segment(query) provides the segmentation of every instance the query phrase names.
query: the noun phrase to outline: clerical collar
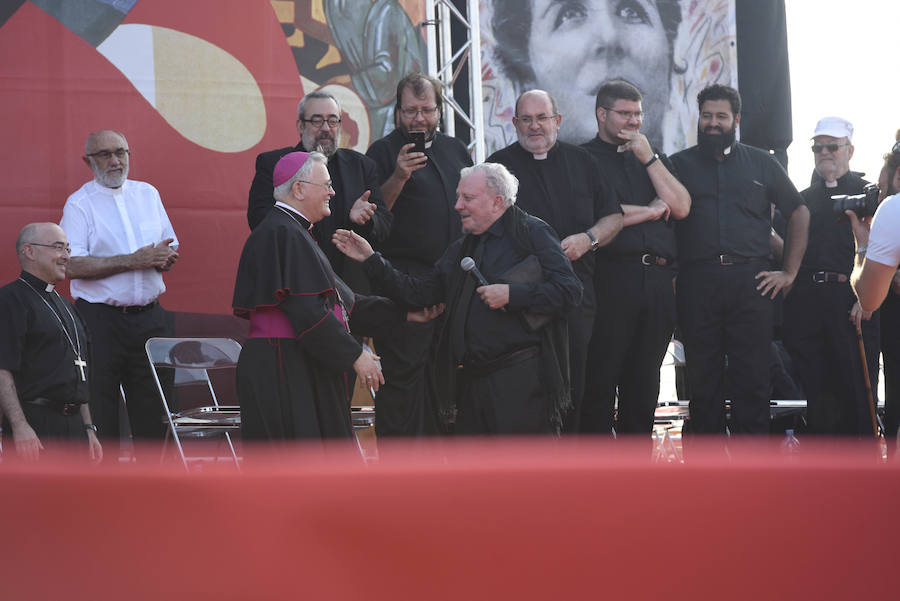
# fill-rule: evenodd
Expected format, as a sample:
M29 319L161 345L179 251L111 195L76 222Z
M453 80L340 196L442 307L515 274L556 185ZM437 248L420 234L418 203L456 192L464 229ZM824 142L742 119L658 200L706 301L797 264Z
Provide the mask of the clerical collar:
M307 229L312 230L313 224L310 219L309 219L299 211L293 207L281 201L276 201L275 206L289 212L289 214L292 213L302 218L305 223L308 224Z
M826 188L837 188L839 185L839 180L837 179L831 182L824 180L824 184Z
M21 271L20 278L37 290L42 290L48 293L53 292L55 288L54 284L46 282L29 272Z
M425 147L426 149L430 149L433 144L434 140L434 138L431 139L426 141L425 143Z
M110 188L104 185L95 179L96 186L100 192L106 194L110 196L115 196L122 195L127 184L128 180L123 181L122 185L117 188Z

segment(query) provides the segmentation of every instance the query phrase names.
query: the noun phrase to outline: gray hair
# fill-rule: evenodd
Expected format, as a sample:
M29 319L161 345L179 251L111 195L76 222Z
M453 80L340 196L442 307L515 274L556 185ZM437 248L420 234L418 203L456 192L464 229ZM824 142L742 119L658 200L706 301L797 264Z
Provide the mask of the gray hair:
M315 164L320 163L327 165L328 158L323 154L318 152L312 152L304 163L293 176L283 183L273 189L273 196L277 201L286 202L291 199L291 191L293 186L297 181L305 179L311 172Z
M101 134L109 132L117 135L122 138L125 143L125 146L127 149L128 145L127 139L124 134L116 130L108 129L103 130L98 130L90 133L86 139L85 144L85 154L88 155L91 153L91 144L95 138Z
M469 167L463 168L460 173L461 179L471 175L480 174L484 175L487 188L503 198L503 206L508 207L514 204L516 200L519 184L518 179L502 164L485 162Z
M297 113L298 113L298 120L304 119L306 115L305 112L306 103L310 100L317 99L329 99L335 102L338 109L337 116L340 117L342 110L341 103L332 93L321 90L317 90L306 95L299 101Z
M16 251L20 256L24 250L24 245L32 242L36 235L36 231L38 228L39 223L29 223L23 227L16 240Z

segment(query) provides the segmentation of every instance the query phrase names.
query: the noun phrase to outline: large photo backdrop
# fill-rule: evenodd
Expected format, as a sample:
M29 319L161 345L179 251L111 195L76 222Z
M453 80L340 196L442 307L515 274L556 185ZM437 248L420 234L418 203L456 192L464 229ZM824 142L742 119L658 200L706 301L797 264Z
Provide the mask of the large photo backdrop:
M578 145L596 136L595 91L608 79L625 78L643 91L645 116L642 130L656 147L670 153L695 143L697 118L696 95L706 84L721 83L738 86L735 10L735 0L571 0L480 0L480 12L483 60L482 70L487 154L516 140L512 119L516 95L530 88L544 88L556 97L563 117L560 138Z

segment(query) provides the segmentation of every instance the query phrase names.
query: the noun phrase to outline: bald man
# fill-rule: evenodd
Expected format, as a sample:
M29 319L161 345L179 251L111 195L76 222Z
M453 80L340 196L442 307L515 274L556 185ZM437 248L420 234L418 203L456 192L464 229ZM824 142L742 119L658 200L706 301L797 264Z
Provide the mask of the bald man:
M72 296L91 333L96 361L91 384L91 408L102 438L119 439L119 384L123 385L127 397L129 421L134 438L162 438L165 432L162 406L144 350L145 341L151 337L170 336L174 333L170 318L157 299L166 291L162 274L171 269L178 258L178 242L157 190L148 183L127 179L132 155L124 135L113 130L100 130L87 137L83 160L93 173L93 179L69 196L65 205L61 225L71 242L72 254L68 267Z
M102 453L88 405L89 348L84 325L71 303L55 291L55 285L65 278L69 255L69 243L63 230L54 223L34 223L24 227L16 240L16 250L21 269L20 277L0 289L0 320L5 337L0 338L0 406L3 416L4 432L11 432L17 456L27 460L37 460L45 448L60 440L71 439L86 441L90 459L101 460Z

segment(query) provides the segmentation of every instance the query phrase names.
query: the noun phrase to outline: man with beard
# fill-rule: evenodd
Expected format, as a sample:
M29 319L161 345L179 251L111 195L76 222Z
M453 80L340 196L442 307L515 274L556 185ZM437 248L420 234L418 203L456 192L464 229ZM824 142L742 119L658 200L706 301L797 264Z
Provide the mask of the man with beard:
M448 247L461 233L459 216L453 210L460 169L473 163L463 142L437 132L443 100L441 82L421 73L411 73L398 83L394 110L395 130L372 144L366 153L378 165L382 196L394 219L390 235L375 246L395 268L411 276L427 273ZM378 394L376 430L378 436L434 434L438 429L438 419L446 423L451 416L437 416L436 408L426 408L425 366L436 325L432 323L407 323L393 330L390 335L376 338L376 348L382 360L386 383ZM425 152L414 152L410 134L413 130L425 133Z
M516 101L516 114L513 120L519 141L490 155L487 161L503 164L520 180L518 205L530 214L544 220L555 230L561 241L561 246L585 288L582 303L568 314L573 410L563 423L566 432L577 432L584 384L586 355L596 308L593 278L595 260L593 251L609 243L621 229L623 222L622 211L612 191L601 174L601 168L591 154L582 148L558 141L559 128L563 118L553 97L544 90L531 90L521 95Z
M368 284L352 261L346 262L344 256L334 248L331 239L336 228L351 229L371 241L378 242L386 239L391 227L392 217L384 205L379 187L377 168L371 159L351 149L338 148L341 132L341 107L336 98L328 92L316 91L305 96L299 103L296 126L301 139L297 145L261 153L256 158L256 171L249 193L247 219L252 230L257 226L274 205L272 172L280 158L291 152L306 152L319 151L328 158L328 169L333 181L335 194L331 201L331 214L316 224L313 234L337 274L356 291L367 292Z
M678 321L683 332L690 389L690 430L695 433L724 433L726 429L725 411L726 367L732 404L731 433L767 433L769 427L770 349L773 333L773 298L794 282L806 247L810 213L782 167L767 152L736 142L736 130L740 121L741 99L736 89L719 84L707 87L698 94L698 144L670 157L691 198L691 214L676 224L676 238L680 268L676 301ZM783 270L767 271L773 202L789 220Z
M900 270L900 238L897 234L900 229L900 139L884 157L884 164L879 177L880 203L869 229L868 219L861 220L851 211L846 212L852 226L856 247L855 265L850 279L862 309L871 311L881 306L881 335L885 382L885 436L896 437L900 418Z
M178 242L157 190L151 184L127 179L131 154L124 135L116 131L102 130L89 135L83 160L92 169L95 178L68 197L60 224L71 243L72 256L68 265L71 293L92 337L93 365L91 372L90 409L102 438L119 438L119 384L123 385L128 402L128 413L134 438L161 438L164 434L162 406L144 349L145 342L149 337L171 336L174 331L169 317L157 299L166 290L162 274L172 268L178 258Z
M675 326L674 265L676 251L673 219L684 219L690 210L690 195L671 172L671 165L667 158L656 153L641 130L643 116L642 93L627 81L615 80L600 87L596 99L597 137L583 146L597 158L623 204L624 228L615 239L597 252L594 279L598 310L590 345L580 431L625 434L647 434L651 433L659 392L659 370ZM618 389L618 412L614 408Z
M4 335L0 340L0 418L15 444L16 454L26 460L37 460L43 450L58 440L87 441L90 459L98 462L103 456L87 402L90 354L86 332L82 320L69 301L57 293L54 286L65 278L70 246L62 229L54 223L33 223L24 227L16 240L17 255L22 270L18 279L0 289L0 321Z
M567 117L560 130L560 137L567 142L579 144L590 140L595 126L592 109L598 88L607 81L623 78L638 87L649 100L642 131L654 147L661 147L663 142L663 119L669 104L671 75L674 71L674 43L682 17L678 0L581 0L573 2L556 2L552 0L493 0L492 30L496 39L494 51L506 75L514 81L517 92L533 88L546 89L560 100L560 112Z
M807 248L797 277L784 305L784 342L791 355L807 399L807 421L810 433L873 435L856 330L861 329L865 339L872 390L876 389L875 382L878 366L878 313L862 311L850 286L849 278L854 262L854 242L849 220L834 215L832 197L836 195L853 195L862 193L868 182L851 172L849 162L853 154L853 124L838 117L825 117L817 123L812 140L817 177L812 185L801 193L811 215Z
M456 434L533 434L558 432L561 411L569 403L564 314L577 303L582 289L550 226L515 206L518 181L501 165L486 163L462 169L454 209L459 213L465 236L455 241L428 272L414 277L391 267L360 237L344 230L336 233L336 245L355 260L363 262L366 271L392 299L419 306L446 302L447 321L437 345L434 363L438 384L435 391L445 399L440 406L457 407ZM479 278L466 273L460 262L466 258L472 259L481 273Z

